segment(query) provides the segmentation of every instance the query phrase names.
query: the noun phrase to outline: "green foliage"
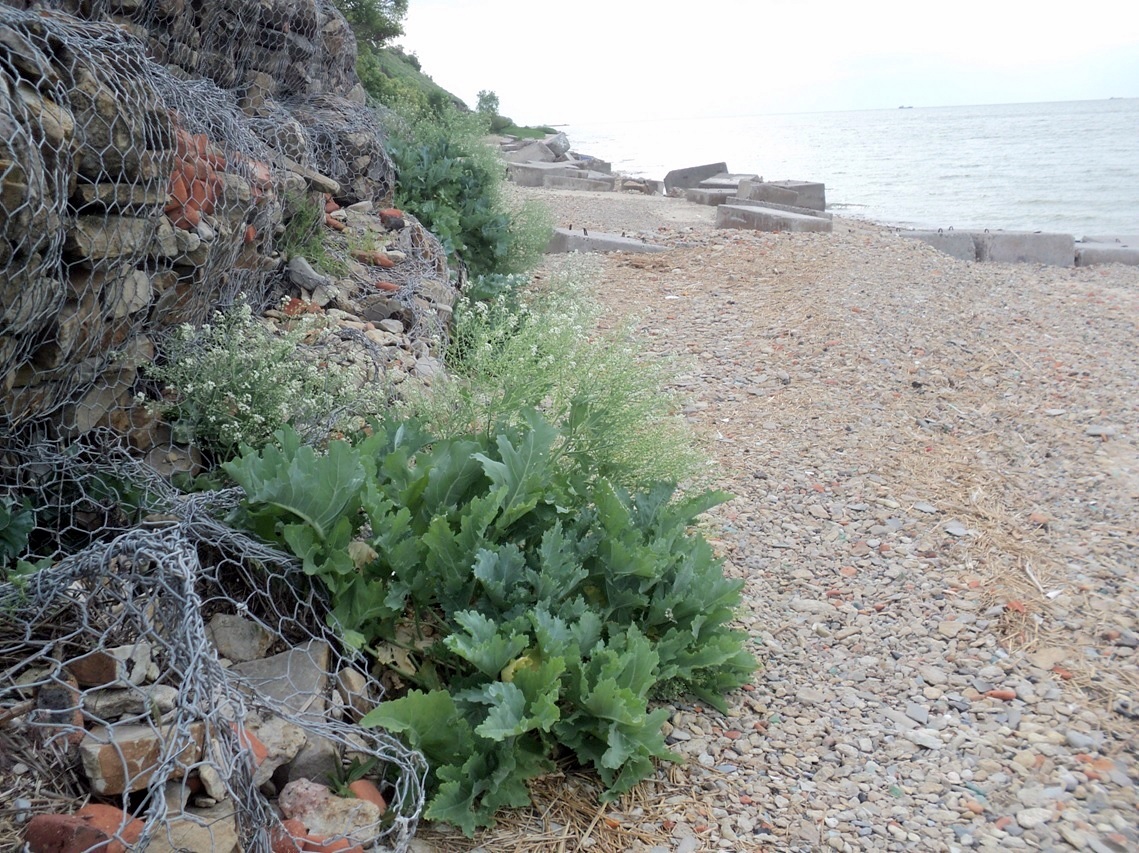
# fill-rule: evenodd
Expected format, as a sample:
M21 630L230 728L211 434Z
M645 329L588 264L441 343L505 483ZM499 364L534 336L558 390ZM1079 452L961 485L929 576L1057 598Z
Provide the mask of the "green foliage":
M684 419L671 411L675 403L663 388L673 366L668 360L647 354L629 325L603 331L598 328L599 309L588 294L593 273L590 263L574 259L551 271L544 287L528 289L524 276L490 276L473 279L456 309L448 360L449 376L427 389L405 395L405 412L428 423L436 433L447 437L477 429L493 432L502 426L519 426L521 411L538 408L550 422L563 425L563 453L588 464L622 485L636 487L660 480L682 482L699 472L700 454Z
M333 275L343 275L347 266L330 255L322 239L325 214L323 201L320 196L309 194L286 195L284 230L278 239L276 247L285 258L302 256L315 267Z
M403 34L402 21L407 12L408 0L334 0L335 4L344 15L354 31L360 46L378 47Z
M488 90L480 90L477 96L477 104L476 109L478 113L492 117L498 115L500 104L499 98L495 92Z
M247 494L233 521L294 553L331 594L333 623L348 641L386 659L385 650L399 649L405 662L400 674L416 688L379 706L362 721L399 734L428 757L433 775L428 818L453 823L468 832L491 823L496 810L528 803L526 781L548 770L563 747L596 770L613 798L650 773L653 760L672 760L660 732L667 710L650 711L649 700L680 689L721 708L723 693L745 683L755 664L740 632L728 628L742 583L726 580L706 541L689 531L696 516L726 497L716 493L678 502L668 484L630 494L582 464L565 465L562 432L531 411L517 428L439 440L410 424L378 425L371 436L356 443L332 442L325 454L316 454L287 428L277 435L277 445L246 453L223 467Z
M472 275L522 272L535 262L549 240L550 219L543 209L533 203L513 210L503 196L504 166L493 149L485 141L486 126L483 117L447 108L441 116L404 105L401 117L387 120L389 151L398 169L396 205L416 215L441 241L449 254L465 263Z
M370 96L384 106L403 111L421 112L438 116L451 108L466 109L461 100L437 84L420 70L418 59L396 47L374 48L365 43L360 43L357 59L357 72L363 86Z
M347 428L357 413L373 411L387 402L381 390L370 386L360 389L350 374L324 368L300 350L302 340L318 331L314 317L301 317L291 331L281 331L254 317L248 305L241 303L214 315L213 322L197 328L182 325L166 344L166 363L147 366L147 375L165 386L163 397L152 405L170 422L178 440L192 441L228 460L241 445L262 446L282 425L290 423L312 435L331 428Z
M6 579L11 568L17 565L17 558L25 552L30 534L36 525L35 513L26 498L20 502L9 496L5 496L0 499L0 580Z

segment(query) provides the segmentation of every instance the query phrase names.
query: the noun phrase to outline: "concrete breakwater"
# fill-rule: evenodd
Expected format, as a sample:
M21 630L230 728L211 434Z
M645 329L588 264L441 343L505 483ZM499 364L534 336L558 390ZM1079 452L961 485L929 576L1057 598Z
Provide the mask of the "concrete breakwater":
M760 175L731 173L725 161L671 170L661 181L617 175L607 161L572 151L565 133L554 134L541 141L506 138L499 140L510 179L523 186L589 191L631 191L666 195L717 208L716 227L768 231L832 231L833 217L826 209L824 183L800 180L765 181ZM1101 235L1076 238L1071 234L1023 231L938 229L934 230L898 230L899 237L918 239L955 258L980 262L1033 263L1061 266L1086 266L1111 263L1139 266L1139 235ZM647 251L651 245L614 235L576 235L560 228L551 245L551 251Z

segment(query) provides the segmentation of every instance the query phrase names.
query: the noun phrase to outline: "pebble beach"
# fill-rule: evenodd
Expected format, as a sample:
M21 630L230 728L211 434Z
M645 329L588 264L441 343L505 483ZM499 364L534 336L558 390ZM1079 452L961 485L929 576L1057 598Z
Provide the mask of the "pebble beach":
M711 514L706 532L726 560L726 572L745 581L740 620L762 665L749 688L732 695L727 716L697 705L676 706L666 733L686 763L658 771L681 795L609 816L647 837L626 849L651 851L1076 850L1119 853L1139 848L1139 277L1139 268L1114 265L1068 268L959 261L874 223L837 219L831 235L715 230L713 209L672 198L512 187L510 192L546 203L558 225L639 236L670 247L660 254L599 254L598 298L614 318L632 318L652 353L676 359L675 389L710 458L711 484L736 496Z

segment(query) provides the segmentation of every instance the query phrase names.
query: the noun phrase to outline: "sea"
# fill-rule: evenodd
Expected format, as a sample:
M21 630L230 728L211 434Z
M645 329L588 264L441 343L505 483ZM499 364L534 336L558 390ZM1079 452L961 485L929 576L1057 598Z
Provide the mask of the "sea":
M1139 235L1139 98L1115 98L1106 100L972 106L910 107L876 110L631 121L564 126L574 150L610 161L617 172L659 179L672 169L724 161L733 173L762 175L766 180L794 179L824 182L828 208L835 213L903 227L1047 231L1084 235Z

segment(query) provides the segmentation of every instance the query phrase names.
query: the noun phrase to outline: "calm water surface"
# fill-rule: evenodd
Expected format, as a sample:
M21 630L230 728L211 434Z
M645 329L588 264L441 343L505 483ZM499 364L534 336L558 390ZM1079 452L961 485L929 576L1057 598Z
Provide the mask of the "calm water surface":
M659 178L671 169L724 160L733 172L761 174L768 180L790 179L823 180L829 206L834 212L905 226L1045 230L1084 234L1139 234L1139 99L907 109L571 125L565 128L576 150L610 160L617 171Z

